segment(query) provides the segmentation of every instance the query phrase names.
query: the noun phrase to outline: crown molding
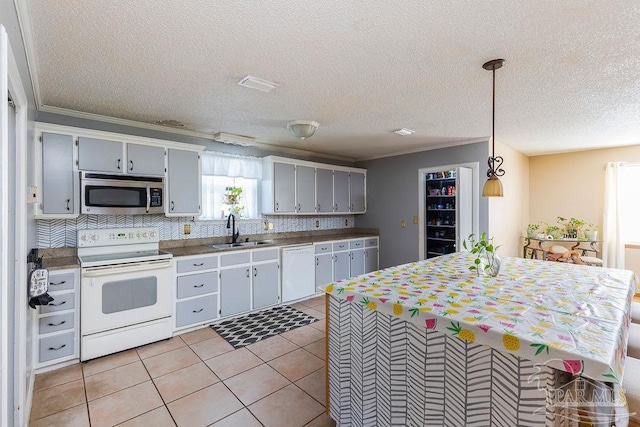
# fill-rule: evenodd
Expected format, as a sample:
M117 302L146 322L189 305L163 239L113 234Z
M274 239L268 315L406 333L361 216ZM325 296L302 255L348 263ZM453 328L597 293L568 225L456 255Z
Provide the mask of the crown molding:
M398 156L400 155L411 154L421 152L434 150L438 149L449 148L462 145L466 145L476 143L489 141L488 140L489 137L484 137L478 138L450 142L433 145L427 147L423 147L407 150L400 151L371 157L357 158L356 162L366 161L379 159Z

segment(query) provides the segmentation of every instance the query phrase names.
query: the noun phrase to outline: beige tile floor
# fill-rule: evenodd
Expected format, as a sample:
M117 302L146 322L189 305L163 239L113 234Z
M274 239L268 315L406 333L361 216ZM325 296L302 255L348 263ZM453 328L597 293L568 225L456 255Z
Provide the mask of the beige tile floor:
M325 319L324 298L318 297L293 306L322 320L235 350L210 327L180 335L167 340L45 373L36 376L30 425L35 427L134 426L217 426L240 427L263 426L291 427L306 426L336 426L325 413Z

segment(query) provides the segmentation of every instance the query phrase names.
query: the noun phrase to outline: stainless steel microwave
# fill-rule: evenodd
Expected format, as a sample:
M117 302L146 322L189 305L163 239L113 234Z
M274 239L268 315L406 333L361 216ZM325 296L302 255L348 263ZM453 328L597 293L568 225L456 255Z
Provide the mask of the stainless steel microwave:
M163 203L164 199L164 177L150 177L104 174L85 172L80 172L81 202L81 214L111 214L124 215L145 214L164 213Z

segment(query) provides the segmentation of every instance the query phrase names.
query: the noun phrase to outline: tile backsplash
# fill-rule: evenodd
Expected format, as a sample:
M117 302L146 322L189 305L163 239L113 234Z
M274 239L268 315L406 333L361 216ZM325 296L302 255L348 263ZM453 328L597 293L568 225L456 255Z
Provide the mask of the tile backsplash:
M226 228L226 221L193 221L193 217L166 217L160 213L156 215L81 215L73 219L43 219L37 220L37 248L48 248L75 247L77 243L77 230L82 229L129 227L158 227L160 234L160 240L171 240L231 236L231 230ZM241 236L268 233L291 232L335 229L354 228L354 215L336 215L332 216L264 216L260 219L252 220L243 220L236 223ZM185 224L191 224L191 233L187 235L183 233ZM273 229L265 231L263 227L265 222L273 223ZM320 224L316 228L316 220Z

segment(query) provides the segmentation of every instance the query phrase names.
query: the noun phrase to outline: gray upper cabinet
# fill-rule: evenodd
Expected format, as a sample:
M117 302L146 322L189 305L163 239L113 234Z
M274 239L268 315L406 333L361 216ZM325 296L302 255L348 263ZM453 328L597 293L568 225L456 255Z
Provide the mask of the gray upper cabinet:
M316 168L316 211L319 213L329 213L333 212L333 170L320 168Z
M126 172L130 174L145 175L151 175L164 176L165 170L165 150L163 147L135 144L127 144L127 168Z
M295 179L296 173L294 164L284 163L273 163L274 199L273 198L274 210L277 213L293 213L296 211L295 198Z
M316 211L315 200L316 196L315 179L315 168L311 167L298 165L296 168L296 211L299 213L313 213Z
M349 196L350 192L349 187L349 172L336 170L334 173L334 212L339 213L343 213L350 212Z
M42 169L42 214L73 214L77 211L75 207L76 201L74 188L73 157L73 137L69 135L50 133L42 133L42 152L43 156Z
M175 215L186 216L199 216L201 211L200 207L201 193L200 162L199 152L175 149L168 149L168 181L167 185L168 201L165 213L168 216Z
M350 172L350 212L355 213L364 213L366 209L365 202L365 174L357 172Z
M251 270L250 266L242 266L228 269L224 269L220 271L220 312L221 316L226 316L251 310Z
M78 167L80 170L115 173L121 173L125 172L125 168L123 154L123 143L118 141L104 140L92 138L80 137L78 140Z
M278 262L272 262L270 263L253 265L253 309L264 307L276 304L279 302L279 271Z

